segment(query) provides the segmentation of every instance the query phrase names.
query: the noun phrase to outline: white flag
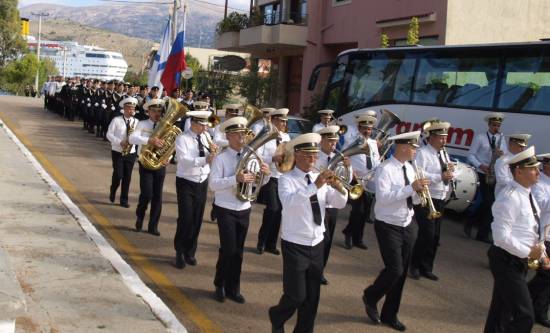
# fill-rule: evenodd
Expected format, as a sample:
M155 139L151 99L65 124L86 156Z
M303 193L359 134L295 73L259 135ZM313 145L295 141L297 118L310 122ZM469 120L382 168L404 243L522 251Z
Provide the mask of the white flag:
M159 48L155 56L153 64L149 72L148 79L148 85L151 89L152 86L158 86L160 89L162 93L163 87L160 81L163 72L166 65L167 59L170 53L172 28L171 19L169 19L164 30L164 31Z

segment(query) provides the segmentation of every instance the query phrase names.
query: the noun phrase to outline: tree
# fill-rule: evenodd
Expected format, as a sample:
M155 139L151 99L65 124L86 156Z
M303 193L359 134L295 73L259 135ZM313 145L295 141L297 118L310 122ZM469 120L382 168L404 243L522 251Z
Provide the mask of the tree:
M188 80L184 79L180 83L180 88L185 91L188 89L192 88L194 84L194 81L196 81L196 75L202 71L203 71L203 68L197 58L193 57L190 53L186 53L185 57L186 61L186 64L187 68L191 68L193 70L194 76L194 77Z
M413 17L412 16L407 35L407 45L418 45L419 41L419 22L417 17Z
M278 72L272 69L267 76L260 76L258 72L259 70L257 59L252 59L251 62L250 71L239 78L239 93L247 99L248 103L261 107L273 104L277 97L279 88L278 77Z
M381 35L380 42L380 47L383 48L388 48L389 46L389 39L387 34L386 33L382 33Z
M211 98L216 108L222 108L223 106L233 94L236 83L235 75L224 71L200 71L195 73L193 82L195 90L207 93Z
M37 69L39 68L39 89L48 77L49 76L58 74L55 64L49 59L43 59L39 64L35 54L27 54L16 60L10 62L0 70L0 89L16 94L21 94L26 86L29 85L34 86Z
M132 83L132 84L141 86L143 85L147 85L148 79L148 75L147 71L144 71L140 73L137 73L130 70L128 70L124 78L124 81Z
M21 35L21 25L19 15L17 8L17 0L2 0L0 3L0 67L4 66L9 59L13 59L19 53L20 53L26 49L26 44Z

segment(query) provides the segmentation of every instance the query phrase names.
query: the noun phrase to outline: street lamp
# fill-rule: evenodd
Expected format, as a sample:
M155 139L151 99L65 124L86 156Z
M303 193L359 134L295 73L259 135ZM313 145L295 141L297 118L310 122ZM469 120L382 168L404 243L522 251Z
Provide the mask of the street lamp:
M41 35L41 25L42 17L46 17L49 16L49 13L43 12L32 12L30 13L34 16L38 16L39 20L38 36L37 51L38 66L36 75L35 80L35 90L38 96L39 89L38 85L39 81L40 59L40 55Z

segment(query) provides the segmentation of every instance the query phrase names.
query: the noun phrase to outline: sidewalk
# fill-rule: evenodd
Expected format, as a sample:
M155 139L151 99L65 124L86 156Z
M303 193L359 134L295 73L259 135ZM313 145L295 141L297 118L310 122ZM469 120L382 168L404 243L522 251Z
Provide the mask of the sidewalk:
M0 123L0 205L0 253L6 257L0 264L8 267L0 267L0 273L10 271L14 273L14 281L20 285L26 306L16 319L16 332L186 332L170 310L162 302L137 276L61 191L52 181L47 174L38 174L36 162L32 162L9 137L9 131ZM5 286L0 285L0 298L6 298Z

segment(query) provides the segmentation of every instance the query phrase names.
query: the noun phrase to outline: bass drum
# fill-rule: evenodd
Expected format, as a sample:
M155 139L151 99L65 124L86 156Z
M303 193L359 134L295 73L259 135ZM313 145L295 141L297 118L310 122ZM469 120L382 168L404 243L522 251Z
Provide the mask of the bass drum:
M467 164L458 161L455 165L455 171L454 171L456 187L456 198L451 198L451 193L448 194L446 199L448 202L445 207L458 213L462 213L471 205L475 198L479 183L477 173L474 168Z

